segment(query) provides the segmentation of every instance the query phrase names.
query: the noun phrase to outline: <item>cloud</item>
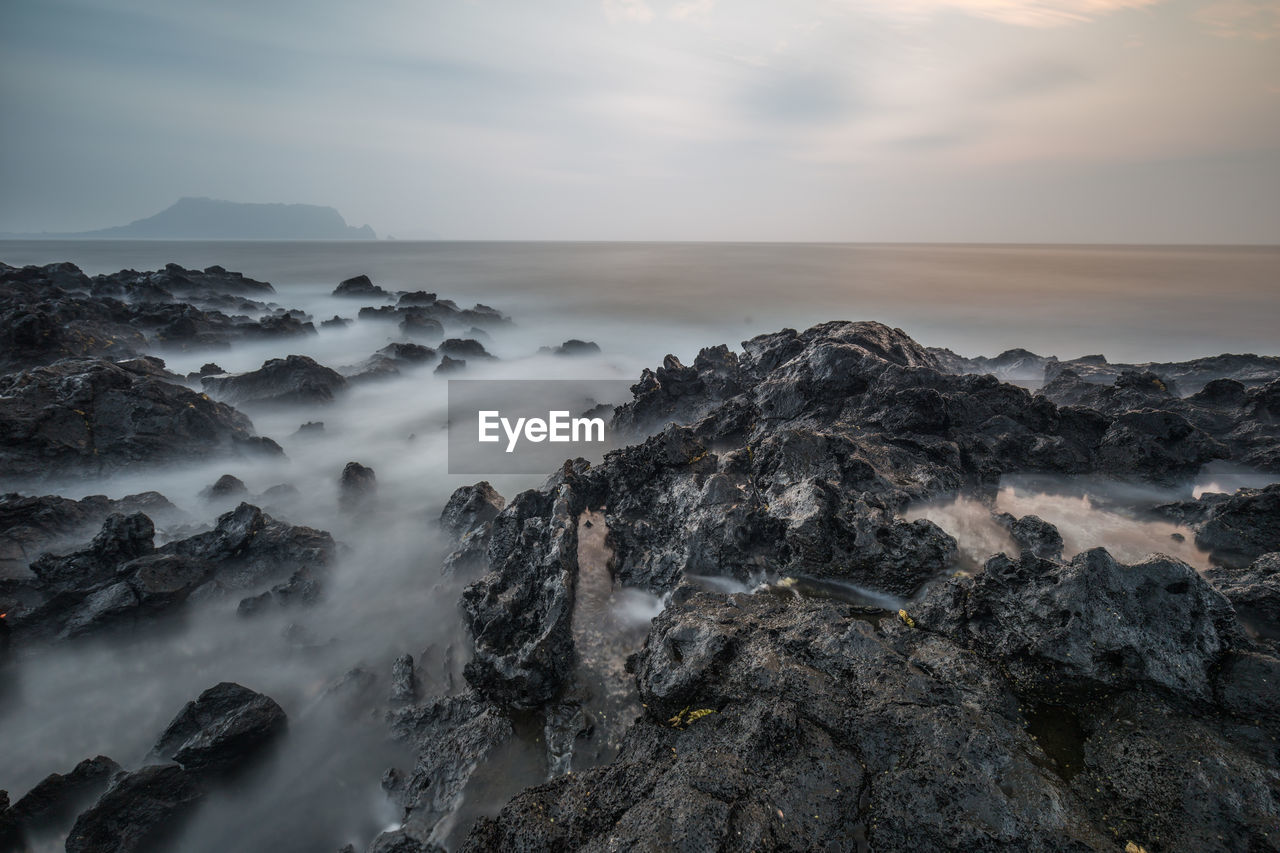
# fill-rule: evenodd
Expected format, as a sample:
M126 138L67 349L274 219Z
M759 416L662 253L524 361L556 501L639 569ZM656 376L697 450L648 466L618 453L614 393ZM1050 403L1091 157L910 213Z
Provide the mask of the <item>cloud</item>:
M1215 35L1227 38L1247 38L1259 40L1266 40L1280 36L1280 2L1261 0L1218 0L1199 10L1194 16L1197 21L1208 28Z
M892 14L913 17L926 17L945 12L958 12L1011 25L1034 27L1051 27L1090 21L1119 11L1157 5L1165 0L897 0L893 4L859 3L869 9L876 10L892 9Z
M668 13L668 17L677 20L690 20L708 16L716 4L716 0L688 0L677 3Z
M653 10L645 0L603 0L602 4L606 15L611 20L633 21L644 23L653 19Z

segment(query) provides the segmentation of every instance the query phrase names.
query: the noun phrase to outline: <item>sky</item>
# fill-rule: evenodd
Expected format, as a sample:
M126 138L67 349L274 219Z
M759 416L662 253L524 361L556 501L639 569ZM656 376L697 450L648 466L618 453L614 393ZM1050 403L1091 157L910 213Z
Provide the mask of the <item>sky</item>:
M2 0L0 24L0 232L78 231L121 224L156 213L182 196L331 205L351 223L402 239L839 241L912 242L1280 243L1280 0L365 0Z

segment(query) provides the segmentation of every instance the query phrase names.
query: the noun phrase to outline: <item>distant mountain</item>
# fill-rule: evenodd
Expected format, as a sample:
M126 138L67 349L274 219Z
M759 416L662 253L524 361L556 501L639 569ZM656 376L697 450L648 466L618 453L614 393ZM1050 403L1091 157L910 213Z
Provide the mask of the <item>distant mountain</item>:
M159 213L126 225L86 232L15 235L28 238L51 239L179 239L202 240L375 240L377 235L369 226L353 227L332 207L301 204L270 204L242 203L202 198L185 197Z

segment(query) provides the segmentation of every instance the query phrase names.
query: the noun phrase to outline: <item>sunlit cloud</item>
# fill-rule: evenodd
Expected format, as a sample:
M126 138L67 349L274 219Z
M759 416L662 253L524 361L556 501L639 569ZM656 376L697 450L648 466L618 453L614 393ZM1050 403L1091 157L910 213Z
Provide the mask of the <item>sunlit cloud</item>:
M1257 0L1218 0L1196 12L1195 18L1215 35L1227 38L1246 38L1265 40L1280 36L1280 2L1268 2Z
M1157 5L1165 0L898 0L892 4L860 3L864 7L900 16L923 17L942 12L959 12L1012 25L1034 27L1050 27L1091 21L1119 11Z
M605 13L611 20L640 22L644 23L653 19L653 10L645 0L603 0L603 6Z

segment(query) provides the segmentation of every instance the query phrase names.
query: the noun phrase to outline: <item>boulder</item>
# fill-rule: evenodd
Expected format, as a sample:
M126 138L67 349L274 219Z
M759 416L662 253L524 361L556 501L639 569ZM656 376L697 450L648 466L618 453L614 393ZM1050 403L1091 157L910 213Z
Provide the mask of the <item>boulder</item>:
M342 473L339 485L339 503L343 510L348 512L366 508L376 496L377 488L375 473L372 469L353 461L346 464Z
M247 486L238 478L229 474L224 474L214 483L200 491L200 496L207 501L222 501L248 495Z
M285 713L275 701L266 696L234 683L223 682L204 691L196 700L189 702L169 724L154 747L155 754L178 763L187 771L198 773L220 773L243 766L284 731L287 720Z
M66 853L128 853L157 849L168 840L204 793L198 777L175 764L147 766L117 778L96 803L78 817L67 838Z
M155 376L154 366L144 362L115 363L102 359L74 358L0 378L0 465L13 479L41 479L56 475L86 476L177 461L226 455L278 455L282 452L276 442L253 435L251 422L235 409Z
M239 405L272 405L329 403L345 389L347 382L339 373L318 363L306 356L290 355L285 358L269 359L256 371L230 376L206 377L201 381L206 390L224 400Z
M467 362L463 359L456 359L449 356L445 355L433 372L438 375L441 374L450 374L459 372L465 369Z
M53 773L46 777L12 805L7 816L27 832L43 830L69 823L81 810L99 797L113 777L121 771L120 765L104 755L79 762L68 774Z
M380 287L374 285L367 275L362 274L347 279L340 282L333 292L332 296L351 297L388 297L392 295Z

